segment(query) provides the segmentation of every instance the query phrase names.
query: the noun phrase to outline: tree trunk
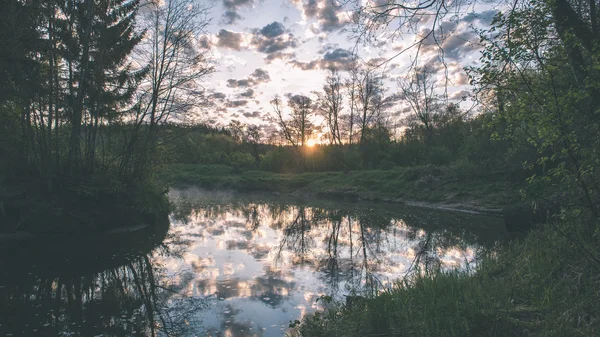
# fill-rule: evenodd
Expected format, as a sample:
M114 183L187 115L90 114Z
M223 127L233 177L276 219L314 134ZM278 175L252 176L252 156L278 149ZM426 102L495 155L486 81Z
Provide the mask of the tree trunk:
M90 47L91 31L93 20L93 0L86 0L86 18L87 20L85 30L81 41L83 48L80 63L80 75L79 73L77 96L72 113L71 124L71 132L67 165L67 170L72 174L75 165L80 166L81 127L84 107L83 106L84 97L87 92L87 80L89 64L89 53Z

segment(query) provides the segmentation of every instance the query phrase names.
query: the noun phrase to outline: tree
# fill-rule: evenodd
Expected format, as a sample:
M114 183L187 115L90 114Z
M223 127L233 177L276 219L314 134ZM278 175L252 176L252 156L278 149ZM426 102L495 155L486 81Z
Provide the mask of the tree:
M252 149L252 153L256 163L260 163L259 147L258 149L261 139L261 135L259 127L255 125L252 125L247 128L245 133L244 136L245 141L250 144Z
M368 128L380 121L384 107L383 98L384 91L381 76L372 69L359 69L352 77L354 80L353 86L355 91L355 105L357 112L356 118L360 129L360 144L364 144L366 137Z
M95 4L97 23L92 25L92 35L96 37L91 43L88 75L85 80L89 82L86 102L88 106L85 118L89 121L85 149L84 162L88 171L92 171L95 164L96 148L99 125L102 121L113 121L119 119L133 108L131 102L138 88L138 84L147 74L148 67L135 68L134 64L129 60L129 56L142 39L142 32L134 33L134 24L137 14L138 1L107 1ZM108 7L118 4L113 10Z
M16 65L5 72L2 88L14 111L22 111L21 126L23 145L23 155L27 157L31 168L44 178L48 189L52 189L54 178L65 173L76 181L86 174L93 174L96 168L98 145L97 136L104 124L114 119L115 115L128 109L139 81L144 74L144 68L133 69L130 57L132 50L141 41L141 34L135 32L135 23L140 2L134 0L100 1L82 1L12 2L6 9L10 15L5 22L10 24L0 35L0 40L15 47L2 58ZM5 90L8 85L14 89Z
M353 143L354 137L354 129L356 117L357 86L358 82L358 62L353 62L348 68L348 70L350 77L345 84L348 94L348 102L350 113L346 116L347 122L348 144L351 146Z
M317 93L317 104L326 122L329 133L329 137L331 144L342 145L342 139L340 129L340 115L343 108L343 101L344 97L342 91L342 79L339 73L334 66L329 67L322 93Z
M438 47L443 54L443 40L451 36L441 28L444 18L448 15L455 17L467 14L478 0L471 0L457 3L449 0L430 0L419 2L415 4L399 0L375 1L347 0L342 3L347 6L353 6L356 25L354 29L355 36L359 42L381 44L381 40L395 39L407 32L414 32L420 30L425 33L419 35L417 41L398 52L394 57L404 53L411 48L416 47L418 52L421 46L426 43L432 43ZM551 17L556 33L566 48L569 62L581 85L586 76L585 65L589 65L590 58L586 57L595 51L600 41L600 29L598 23L600 17L597 0L584 1L564 0L528 0L520 2L515 2L507 12L518 11L520 7L530 7L543 6L546 17Z
M309 97L302 95L289 95L287 105L291 111L291 115L289 119L285 119L281 99L277 96L271 101L276 117L274 121L278 126L283 136L289 144L296 148L301 148L305 146L308 139L312 134L314 130L314 125L311 120L311 117L313 113L313 106L312 101Z
M427 146L431 146L434 129L434 120L441 109L442 96L436 93L436 82L434 79L435 73L428 67L416 68L409 74L409 78L398 82L400 89L402 100L408 104L411 110L411 114L406 119L408 127L414 132L418 132L421 128L423 139Z
M244 128L240 122L236 120L232 120L229 124L227 128L234 140L240 143L244 140Z
M148 36L137 50L135 56L140 65L149 65L149 76L142 84L136 98L140 102L132 117L135 127L126 144L124 152L131 155L136 149L138 142L142 141L145 146L135 161L124 161L119 171L124 172L129 168L133 172L140 172L149 162L150 154L156 149L158 138L156 131L159 124L166 123L171 116L176 113L182 116L205 100L201 80L213 72L214 68L206 53L198 46L197 42L209 22L207 15L209 9L198 0L177 0L153 1L148 2L144 12L143 24ZM142 137L142 124L147 123L146 134Z
M494 34L486 36L487 44L482 56L482 67L471 70L481 92L495 97L498 105L494 122L505 124L509 129L501 136L509 138L516 134L525 134L528 141L538 149L538 157L535 163L530 162L526 165L537 174L530 178L530 191L535 199L551 194L567 205L576 208L583 204L597 219L600 169L596 163L600 156L598 139L600 118L599 105L594 94L598 87L598 58L587 50L585 34L577 29L583 17L573 17L571 22L563 22L563 15L568 14L572 6L559 0L555 3L535 2L523 4L507 14L497 16L491 29ZM586 23L592 26L595 20L591 16ZM556 13L557 6L566 13ZM579 56L588 55L584 62ZM564 64L569 64L571 69L566 68Z

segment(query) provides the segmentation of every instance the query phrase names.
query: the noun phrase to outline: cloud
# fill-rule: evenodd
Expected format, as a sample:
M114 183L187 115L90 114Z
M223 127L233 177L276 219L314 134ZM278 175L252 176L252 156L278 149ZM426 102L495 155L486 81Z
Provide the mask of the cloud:
M223 16L223 22L227 24L232 24L237 21L242 19L242 15L239 15L238 10L242 7L249 7L253 5L255 1L253 0L223 0L222 4L225 9Z
M310 18L314 17L318 14L319 8L319 1L317 0L309 0L304 2L300 0L294 0L295 3L300 4L302 9L305 16Z
M222 22L226 24L233 24L237 21L242 19L242 18L236 11L232 10L227 10L223 13L222 17L223 16Z
M256 68L247 78L241 79L227 79L227 86L231 88L244 88L259 85L257 84L265 83L271 81L269 74L266 70L260 68ZM252 97L251 95L246 97ZM248 93L248 90L245 91Z
M292 59L297 55L293 52L278 52L276 53L268 54L264 59L267 64L268 64L276 60L288 60Z
M454 92L453 93L449 95L449 99L454 100L465 100L471 96L471 92L466 90L462 90Z
M392 51L402 51L406 48L405 47L402 43L396 42L394 42L391 47Z
M472 41L477 39L477 35L473 32L469 31L457 33L453 34L443 41L442 45L445 55L452 59L459 60L466 54L471 51L477 50L481 47Z
M254 95L254 90L250 88L248 88L248 89L240 94L243 97L252 98Z
M239 7L246 6L253 4L253 0L223 0L223 6L227 9L238 9Z
M309 62L302 62L297 60L293 60L288 63L297 68L304 70L322 69L326 69L331 66L333 66L339 69L343 69L350 65L355 60L352 52L348 50L340 48L336 48L338 49L327 51L321 59L313 60Z
M336 50L326 52L323 58L324 61L333 62L337 62L346 60L350 59L354 56L353 55L351 51L340 48L334 49Z
M252 112L244 112L243 115L244 116L248 118L260 118L261 114L261 112L259 111L254 111Z
M250 33L242 32L237 32L221 29L211 40L207 37L200 42L207 47L213 42L216 46L228 49L239 51L246 49L255 50L261 53L266 54L265 59L268 63L273 60L287 57L293 53L284 50L294 48L298 46L298 40L293 34L286 32L282 23L275 21L259 29L253 29Z
M468 85L469 83L469 77L466 73L462 72L456 72L453 77L452 81L454 85Z
M263 36L271 38L274 37L284 34L285 30L284 25L279 22L276 21L270 24L269 24L261 29L260 32Z
M420 49L423 54L438 54L442 50L445 58L452 60L460 60L469 52L477 50L481 47L478 43L478 37L476 33L463 26L457 26L453 23L442 23L436 30L434 35L430 29L426 28L422 29L416 36L417 39L424 39Z
M290 33L285 34L285 28L282 23L276 21L267 25L260 29L256 29L250 43L257 50L262 53L269 54L280 52L288 48L295 48L298 44L298 40Z
M222 28L217 34L217 46L225 48L233 49L238 51L242 49L241 48L243 40L243 34L229 31Z
M220 92L216 92L209 96L212 98L218 99L222 100L226 98L228 96L225 94Z
M320 64L318 60L314 60L309 62L303 62L295 60L292 60L287 63L291 64L294 67L298 68L302 70L313 70L318 68Z
M376 67L387 62L388 62L389 59L384 57L375 57L377 58L372 58L367 60L367 62L366 62L369 67ZM391 64L389 67L390 70L392 70L396 68L398 66L395 64Z
M254 50L264 54L264 59L267 64L278 59L285 60L293 58L295 54L291 49L296 48L300 41L291 33L287 32L283 24L279 22L275 21L261 28L254 29L249 32L236 32L222 29L215 35L203 38L200 44L208 48L213 45L227 49L238 51L247 50Z
M297 45L297 41L291 34L286 37L279 37L266 39L258 38L253 39L251 43L254 45L259 52L267 54L276 53L288 48L295 48Z
M198 40L199 46L200 48L207 49L211 49L211 48L213 44L211 40L210 36L206 35L201 35Z
M318 14L318 22L320 27L322 31L331 32L340 29L345 25L350 22L349 17L344 13L339 11L339 9L335 7L332 1L326 1L327 5L321 9Z
M323 44L322 44L320 49L319 49L318 53L323 54L331 50L335 49L340 48L339 44L337 43L325 43Z
M256 81L263 82L268 82L271 80L269 75L268 71L265 70L260 68L257 68L250 76L254 78Z
M228 79L227 82L227 86L231 88L247 87L251 85L252 85L252 83L250 79L242 79L238 80L234 79Z
M490 25L494 18L500 11L496 9L492 9L481 12L472 12L468 14L460 20L469 23L474 23L472 22L478 21L483 24L486 25Z
M226 103L226 107L233 108L235 108L247 105L248 104L248 100L231 100Z
M343 11L343 6L339 6L338 3L332 0L310 0L306 1L298 0L291 0L302 12L303 18L308 19L316 19L318 24L319 30L327 32L332 32L341 29L347 24L351 22L351 12L347 12Z

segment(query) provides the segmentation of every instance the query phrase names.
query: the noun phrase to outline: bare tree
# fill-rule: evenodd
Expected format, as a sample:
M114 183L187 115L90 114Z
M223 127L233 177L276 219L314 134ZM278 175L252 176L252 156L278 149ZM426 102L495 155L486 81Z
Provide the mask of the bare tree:
M278 126L286 141L296 148L303 147L305 146L308 139L313 132L315 127L311 120L311 116L313 112L313 106L312 101L309 97L302 95L289 95L288 102L288 106L291 111L291 115L289 119L284 118L283 106L280 98L277 96L271 101L276 117L274 121Z
M148 124L147 133L145 139L148 151L153 151L157 139L156 126L167 121L172 114L185 114L198 104L204 97L201 80L215 70L206 52L200 48L197 41L204 32L209 22L208 15L209 7L199 0L150 0L142 10L146 34L146 38L137 52L136 58L141 65L148 65L150 74L147 81L142 84L138 99L140 103L134 117L136 127L127 144L126 152L133 151L135 145L140 139L140 126L144 123ZM146 156L142 154L140 164L146 164ZM125 163L121 169L128 165L133 163Z
M202 98L202 84L200 80L215 70L205 53L197 44L198 38L205 33L205 29L210 21L207 16L209 8L202 2L195 0L170 0L160 1L154 0L149 3L150 11L148 18L149 45L151 49L149 90L146 94L150 94L146 109L149 109L149 122L151 127L168 119L173 112L183 113L190 109L197 100Z
M350 112L347 118L348 145L353 145L354 125L356 117L356 101L357 93L358 71L357 62L353 62L349 67L348 70L350 77L345 84L347 89L348 95L348 103Z
M409 127L414 130L422 127L426 144L430 144L433 136L435 115L439 113L441 109L442 96L436 93L436 82L434 78L434 72L429 68L424 67L413 69L408 78L403 80L399 80L398 82L403 100L411 107L411 114L407 117L406 121Z
M396 40L404 34L414 35L415 39L412 43L403 45L395 54L375 66L378 67L401 55L412 52L412 61L408 65L409 69L417 65L422 46L426 46L430 49L438 49L438 60L446 67L443 45L445 40L453 36L454 32L444 28L443 22L455 20L461 14L466 14L478 0L451 1L447 0L428 0L413 2L394 0L376 0L372 1L352 0L342 0L341 2L344 7L354 12L354 19L353 36L356 42L380 46L387 42Z
M383 104L383 89L381 76L376 73L374 69L360 69L353 75L355 92L355 106L358 114L357 119L360 129L360 144L364 144L368 129L371 126L378 122L381 115Z
M331 144L342 144L342 139L340 131L340 114L343 108L343 104L342 79L336 67L330 66L326 78L326 82L323 88L323 92L317 92L317 104L320 111L325 119L329 133L329 137Z

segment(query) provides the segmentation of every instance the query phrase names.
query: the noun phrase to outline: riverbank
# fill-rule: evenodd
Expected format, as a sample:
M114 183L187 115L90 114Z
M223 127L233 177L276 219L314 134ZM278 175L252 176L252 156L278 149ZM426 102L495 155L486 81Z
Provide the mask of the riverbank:
M47 191L40 189L41 184L38 180L27 184L13 184L0 195L0 241L13 240L24 240L32 237L63 236L82 237L103 235L126 227L150 224L167 217L170 211L165 188L150 181L133 183L127 186L121 186L118 191L107 181L103 184L99 182L84 183L67 188Z
M242 192L257 191L297 195L312 195L320 198L365 200L404 203L408 205L477 212L487 214L499 214L504 206L516 204L520 201L519 184L516 180L507 179L504 173L475 172L471 169L452 166L430 166L399 168L388 170L369 170L338 172L323 172L292 174L280 174L263 171L237 171L229 166L215 165L197 165L178 164L162 167L159 177L172 186L196 185L203 188L222 190L234 190Z
M577 239L579 244L574 244L573 237L568 237L585 227L579 220L567 221L535 230L522 240L481 259L475 271L425 272L408 280L400 281L391 289L380 293L376 297L363 299L348 306L332 303L330 310L306 318L301 322L296 322L295 336L474 336L600 336L600 265L594 257L600 253L597 239L589 237Z

